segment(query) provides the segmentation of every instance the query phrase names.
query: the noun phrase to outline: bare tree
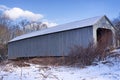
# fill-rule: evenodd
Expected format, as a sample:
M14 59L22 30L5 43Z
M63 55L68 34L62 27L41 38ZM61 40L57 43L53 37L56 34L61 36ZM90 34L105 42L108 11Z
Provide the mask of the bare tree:
M0 16L0 43L5 44L10 40L10 34L9 27L11 24L10 25L10 20L4 17L5 16Z
M29 22L28 24L24 26L24 31L23 29L24 33L27 33L40 30L48 28L47 27L47 25L42 23L43 22Z
M113 28L115 28L116 40L118 46L120 46L120 14L118 17L113 20L113 23L115 27Z
M1 15L0 18L0 60L2 60L6 57L7 51L7 44L10 39L11 39L11 35L9 29L9 28L11 25L11 20L10 20L5 17Z
M30 21L26 20L28 19L24 19L22 20L17 24L22 31L22 34L25 34L26 32L26 28L25 28L29 23L30 25Z
M12 25L10 28L9 26L10 36L11 34L11 39L12 39L23 34L23 31L18 24L16 24Z

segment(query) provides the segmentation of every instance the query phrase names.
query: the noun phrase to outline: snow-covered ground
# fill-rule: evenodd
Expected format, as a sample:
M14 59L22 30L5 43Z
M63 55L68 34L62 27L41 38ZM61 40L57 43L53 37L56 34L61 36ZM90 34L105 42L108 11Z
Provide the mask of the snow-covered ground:
M99 62L98 65L94 65L88 66L84 68L73 67L59 66L55 67L51 66L44 66L32 64L29 65L31 66L25 67L15 67L11 64L10 63L4 66L0 66L0 80L120 80L120 58L119 60L120 56L118 59L118 55L117 58L113 57L112 58L108 58L107 60ZM117 54L120 50L114 50L116 51L112 51Z

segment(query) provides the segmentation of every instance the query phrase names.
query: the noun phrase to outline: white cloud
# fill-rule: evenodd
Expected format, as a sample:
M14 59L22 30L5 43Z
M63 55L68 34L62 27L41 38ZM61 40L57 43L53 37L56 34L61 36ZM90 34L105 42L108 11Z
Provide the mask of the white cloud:
M32 12L25 10L24 10L20 8L14 7L16 8L12 8L5 11L4 12L3 14L7 17L13 20L15 20L19 18L26 18L32 21L36 21L43 18L43 15L39 14L36 14Z
M57 25L57 23L51 22L49 20L45 19L43 15L41 14L37 14L27 10L23 10L23 9L17 7L11 8L8 7L4 5L0 5L0 11L2 11L4 16L5 16L10 19L15 20L21 18L25 18L31 21L35 21L42 20L42 23L46 24L48 27L52 27ZM44 22L44 20L45 20L45 21Z
M10 9L8 7L4 5L0 5L0 10L3 11Z
M59 24L51 22L43 22L43 24L45 24L49 27L53 27Z

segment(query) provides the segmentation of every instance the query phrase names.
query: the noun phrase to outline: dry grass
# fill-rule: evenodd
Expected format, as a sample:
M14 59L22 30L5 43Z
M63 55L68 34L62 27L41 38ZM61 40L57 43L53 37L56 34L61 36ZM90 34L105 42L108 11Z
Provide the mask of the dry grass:
M30 65L31 64L35 64L48 66L49 64L49 66L52 65L56 66L61 65L64 63L61 61L65 61L63 59L63 57L35 57L31 58L27 59L29 58L22 58L9 61L15 66L23 67L30 66ZM30 63L30 64L29 64L29 63Z
M9 61L13 64L14 67L18 66L21 67L27 67L31 65L29 63L28 65L28 60L26 59L15 59L17 60L13 60Z

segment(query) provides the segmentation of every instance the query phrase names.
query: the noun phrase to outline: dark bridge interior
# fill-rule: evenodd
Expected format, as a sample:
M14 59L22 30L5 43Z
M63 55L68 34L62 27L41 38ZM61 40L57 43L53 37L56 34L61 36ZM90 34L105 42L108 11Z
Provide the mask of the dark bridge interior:
M97 40L98 46L102 46L106 47L112 45L113 38L112 37L113 35L111 30L110 29L98 28L97 31Z

